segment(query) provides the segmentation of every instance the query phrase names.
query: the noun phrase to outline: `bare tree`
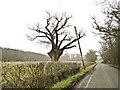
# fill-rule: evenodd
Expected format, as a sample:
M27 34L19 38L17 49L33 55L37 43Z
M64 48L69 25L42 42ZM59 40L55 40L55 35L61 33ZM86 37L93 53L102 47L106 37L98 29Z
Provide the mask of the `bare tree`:
M118 37L118 32L120 32L120 26L119 28L120 22L120 4L119 6L120 2L118 2L115 0L112 1L112 2L109 0L105 0L102 2L99 3L101 4L103 9L102 12L105 16L106 14L106 19L104 23L104 25L102 25L99 23L98 22L96 18L97 17L92 17L93 21L93 28L94 28L99 31L99 35L103 35L104 37L102 38L106 39L110 39L113 38Z
M65 13L60 14L56 13L57 14L52 14L48 12L47 13L48 16L46 20L46 25L45 27L41 27L39 23L32 27L29 27L29 29L34 31L38 33L34 36L36 37L32 37L28 36L29 39L33 41L34 40L38 38L42 38L39 41L44 44L51 45L51 49L50 52L48 52L49 57L50 55L51 61L58 61L60 57L63 53L64 50L74 48L72 47L76 47L76 45L72 45L72 43L76 42L76 41L84 36L85 35L80 35L79 33L79 38L77 39L71 36L70 35L68 31L70 26L71 26L68 22L70 18L71 20L72 16L69 16ZM63 43L66 41L67 44Z

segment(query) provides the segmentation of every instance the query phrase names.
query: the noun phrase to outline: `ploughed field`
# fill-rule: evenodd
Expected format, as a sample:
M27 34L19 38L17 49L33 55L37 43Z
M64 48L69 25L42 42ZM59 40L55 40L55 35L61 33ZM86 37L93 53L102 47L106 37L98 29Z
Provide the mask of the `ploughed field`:
M82 63L79 61L67 61L55 62L53 63L49 61L50 62L40 62L37 61L33 62L3 62L1 63L2 73L0 79L2 87L3 88L48 88L52 86L52 85L73 75L79 72L84 69L83 68ZM91 65L91 63L87 62L85 62L86 67Z

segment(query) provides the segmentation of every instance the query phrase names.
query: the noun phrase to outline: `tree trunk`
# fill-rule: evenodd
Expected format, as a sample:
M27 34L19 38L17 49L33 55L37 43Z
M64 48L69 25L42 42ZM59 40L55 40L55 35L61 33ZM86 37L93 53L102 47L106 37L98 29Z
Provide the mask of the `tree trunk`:
M59 49L52 49L48 54L51 59L52 63L53 62L59 61L59 59L63 52L63 50Z

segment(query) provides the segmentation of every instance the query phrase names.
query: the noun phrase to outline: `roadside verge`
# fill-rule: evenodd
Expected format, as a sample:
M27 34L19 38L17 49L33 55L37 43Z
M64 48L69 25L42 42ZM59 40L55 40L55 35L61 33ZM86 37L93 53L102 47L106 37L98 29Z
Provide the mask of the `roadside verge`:
M116 65L110 64L109 65L120 70L120 66Z
M67 79L57 83L58 84L54 84L50 89L57 88L61 89L62 88L72 88L75 84L76 82L77 84L78 79L82 78L82 77L86 75L84 74L86 74L92 70L96 65L97 64L94 64L90 66L85 69L86 70L81 71L75 75L70 77Z
M120 66L112 64L101 62L104 64L106 64L119 70L120 70Z

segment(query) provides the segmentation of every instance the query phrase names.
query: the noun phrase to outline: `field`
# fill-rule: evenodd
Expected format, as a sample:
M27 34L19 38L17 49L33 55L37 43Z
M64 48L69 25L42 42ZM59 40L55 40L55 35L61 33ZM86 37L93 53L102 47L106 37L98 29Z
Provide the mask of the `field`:
M2 88L48 88L52 86L54 84L61 81L62 80L63 80L79 72L84 69L83 68L81 62L77 61L73 62L75 61L65 62L54 62L56 63L48 62L41 62L35 61L37 62L7 62L1 63L2 69L2 76L0 80L1 80ZM85 62L86 66L86 67L92 64L88 62Z

